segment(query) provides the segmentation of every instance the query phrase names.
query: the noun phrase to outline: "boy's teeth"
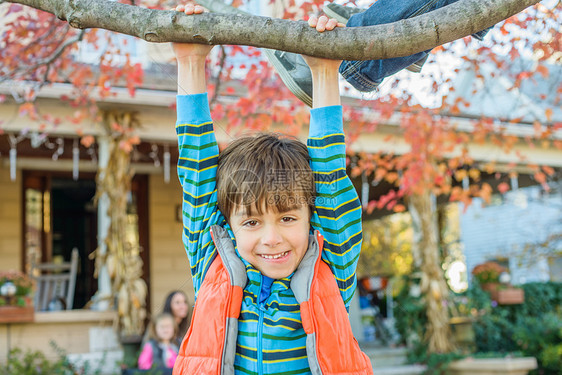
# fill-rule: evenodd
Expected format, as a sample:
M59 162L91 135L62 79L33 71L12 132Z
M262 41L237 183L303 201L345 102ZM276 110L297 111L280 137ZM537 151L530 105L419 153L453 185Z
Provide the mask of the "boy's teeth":
M267 259L277 259L282 257L286 255L289 252L285 252L277 255L268 255L262 254L261 256Z

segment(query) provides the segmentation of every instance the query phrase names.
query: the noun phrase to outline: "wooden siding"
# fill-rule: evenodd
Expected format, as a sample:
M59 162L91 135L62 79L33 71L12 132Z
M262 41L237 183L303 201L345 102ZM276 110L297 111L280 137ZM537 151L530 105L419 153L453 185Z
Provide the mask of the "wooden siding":
M0 266L0 270L21 270L21 228L22 212L21 181L22 179L20 171L17 172L16 181L10 181L9 164L3 162L9 160L6 158L0 158Z
M542 259L535 262L519 258L521 251L526 243L544 241L550 234L562 232L562 194L559 192L549 195L541 193L541 187L530 187L507 193L502 202L483 207L481 200L476 200L467 210L465 214L461 214L461 240L463 244L467 267L469 274L476 265L495 258L509 258L509 266L513 284L520 284L533 281L544 281L549 280L549 267L547 259Z
M162 175L151 175L149 179L150 251L151 273L150 277L151 309L152 313L156 314L162 311L164 300L168 293L173 290L183 290L193 306L194 294L188 260L181 239L181 233L182 224L176 220L177 208L181 203L181 189L174 166L172 168L170 182L165 183Z

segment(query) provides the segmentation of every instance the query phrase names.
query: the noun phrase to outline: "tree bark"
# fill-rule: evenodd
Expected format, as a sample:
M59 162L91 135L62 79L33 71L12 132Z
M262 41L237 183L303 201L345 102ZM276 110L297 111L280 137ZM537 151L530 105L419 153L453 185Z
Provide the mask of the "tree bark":
M135 36L150 42L183 42L207 44L230 44L254 46L335 59L356 60L380 59L411 55L463 37L493 25L539 2L539 0L463 0L429 13L385 25L351 28L342 28L324 33L318 33L303 21L294 21L255 16L243 16L208 13L200 15L188 16L180 12L149 9L105 0L8 0L7 2L18 3L51 13L78 29L99 28Z

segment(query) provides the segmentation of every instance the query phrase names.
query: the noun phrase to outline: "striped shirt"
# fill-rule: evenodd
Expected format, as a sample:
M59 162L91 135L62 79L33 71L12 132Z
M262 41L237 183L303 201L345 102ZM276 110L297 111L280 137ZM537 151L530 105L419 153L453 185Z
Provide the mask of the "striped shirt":
M316 185L316 207L311 219L311 228L320 230L324 237L323 259L332 269L347 309L356 287L355 272L362 242L361 208L356 191L345 172L346 160L341 106L331 106L312 109L309 136L307 143ZM208 104L207 94L177 96L177 109L178 117L176 125L179 147L178 174L183 191L183 228L182 239L189 259L196 297L205 275L217 252L209 231L212 225L220 225L226 228L235 243L234 234L217 206L216 173L219 149L216 140ZM235 362L236 374L252 374L269 375L310 374L306 353L306 336L301 323L300 308L290 288L290 277L272 281L268 297L260 303L260 294L264 279L258 270L243 259L249 280L244 290L240 319Z

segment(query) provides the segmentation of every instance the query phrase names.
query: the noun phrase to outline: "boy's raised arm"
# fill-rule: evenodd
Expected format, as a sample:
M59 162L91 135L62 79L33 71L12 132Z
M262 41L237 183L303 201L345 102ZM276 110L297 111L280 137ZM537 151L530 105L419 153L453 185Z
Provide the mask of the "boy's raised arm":
M356 191L346 173L346 155L342 108L340 104L338 73L339 61L314 58L304 56L312 71L313 83L313 107L311 114L309 137L307 143L316 184L316 212L311 219L311 225L322 232L325 238L323 256L334 272L344 302L347 308L355 290L355 273L362 240L361 207ZM317 22L326 24L326 17L321 17ZM311 18L313 23L317 21Z
M319 58L303 55L304 59L311 69L313 86L313 108L318 108L341 104L339 89L339 67L342 60L335 60ZM309 26L316 28L320 32L343 26L334 19L329 19L324 16L319 18L312 16L308 20Z
M206 92L205 65L206 56L213 46L193 44L172 44L178 66L178 85L176 130L179 144L178 175L182 188L183 243L188 256L196 295L216 251L209 232L210 226L219 223L222 219L216 204L216 173L219 151L215 136ZM177 10L193 14L197 8L178 6Z
M206 82L205 67L206 58L213 46L198 44L187 44L173 43L172 46L178 65L178 95L187 95L205 93L207 92ZM178 5L175 10L190 14L199 14L203 13L203 9L200 5L189 4L185 5Z

